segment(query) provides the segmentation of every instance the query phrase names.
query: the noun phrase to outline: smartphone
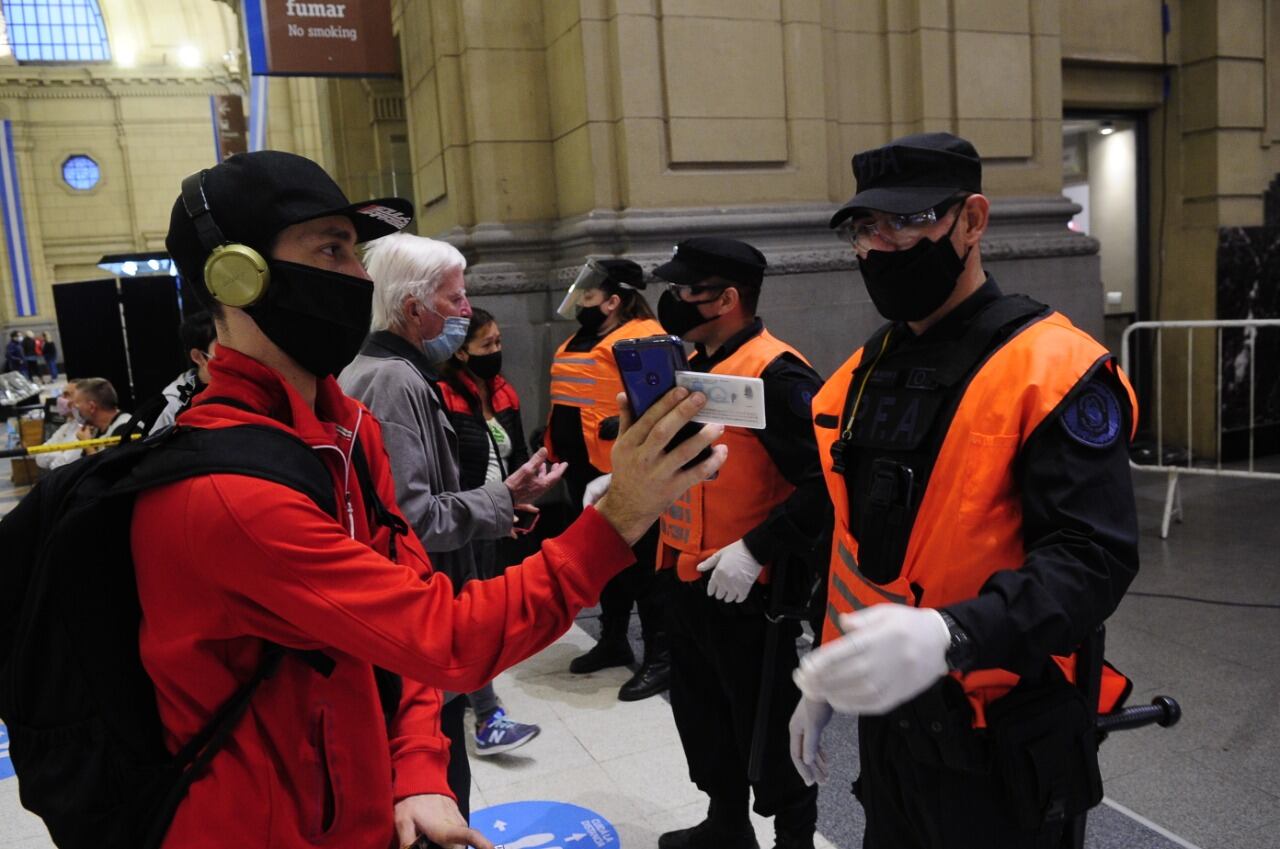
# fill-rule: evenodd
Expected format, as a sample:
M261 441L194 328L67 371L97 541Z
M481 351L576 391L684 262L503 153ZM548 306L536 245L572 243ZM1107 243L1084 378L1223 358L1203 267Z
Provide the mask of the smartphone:
M613 353L620 372L634 420L639 418L655 402L667 392L676 386L675 372L689 369L682 339L673 335L657 335L648 337L625 339L614 344Z
M621 340L613 345L613 354L619 369L633 419L638 419L656 401L676 386L676 372L689 370L682 339L672 334ZM667 452L700 431L701 426L691 422L681 428L666 447ZM709 446L682 468L688 469L708 458L712 452Z

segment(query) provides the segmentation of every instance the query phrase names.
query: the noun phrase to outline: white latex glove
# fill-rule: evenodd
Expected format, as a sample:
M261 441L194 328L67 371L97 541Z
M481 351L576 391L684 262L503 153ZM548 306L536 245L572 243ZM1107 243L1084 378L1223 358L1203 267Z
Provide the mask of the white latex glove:
M588 507L595 504L607 493L612 480L612 474L604 474L594 479L588 483L585 489L582 502L582 506L584 510Z
M789 722L791 760L806 785L825 784L830 776L825 752L820 746L823 732L833 715L833 708L825 702L812 700L802 696Z
M762 570L763 566L752 555L742 540L738 540L716 552L697 566L697 570L703 573L714 570L710 578L707 591L708 595L725 602L739 603L746 599Z
M919 694L948 672L946 653L950 643L950 632L937 610L886 603L841 616L842 636L806 655L793 675L796 684L807 698L825 701L840 713L883 714Z

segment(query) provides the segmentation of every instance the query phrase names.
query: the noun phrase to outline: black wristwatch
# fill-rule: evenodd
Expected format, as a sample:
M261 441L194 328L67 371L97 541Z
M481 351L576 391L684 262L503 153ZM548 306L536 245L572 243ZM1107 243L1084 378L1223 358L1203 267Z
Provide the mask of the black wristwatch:
M971 668L974 648L970 634L945 610L938 611L950 633L950 643L946 653L946 659L949 669L953 671L966 672Z

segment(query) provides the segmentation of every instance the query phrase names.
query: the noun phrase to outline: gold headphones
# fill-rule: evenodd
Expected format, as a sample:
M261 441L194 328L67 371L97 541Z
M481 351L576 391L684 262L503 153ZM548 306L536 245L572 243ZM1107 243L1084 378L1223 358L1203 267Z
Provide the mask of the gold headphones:
M247 245L229 242L215 222L203 188L205 170L184 178L182 185L182 200L187 213L194 225L201 243L210 253L204 264L203 271L205 287L217 302L229 306L241 308L252 305L261 299L269 287L270 271L266 261L259 252Z

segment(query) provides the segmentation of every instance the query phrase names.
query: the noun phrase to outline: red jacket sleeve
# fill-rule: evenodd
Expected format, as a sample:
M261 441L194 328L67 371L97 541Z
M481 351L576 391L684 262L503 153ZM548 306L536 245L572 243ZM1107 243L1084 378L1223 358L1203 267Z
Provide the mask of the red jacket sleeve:
M587 510L562 536L544 543L541 551L493 580L468 582L456 599L449 579L440 573L421 579L421 566L396 565L348 535L305 496L283 486L235 475L214 475L174 484L154 493L173 528L181 528L192 577L227 599L229 612L244 632L296 648L332 647L428 685L457 692L474 691L501 672L550 644L567 630L578 610L595 603L605 583L634 560L630 548L595 510ZM402 537L407 561L426 558L415 543Z
M449 740L441 731L440 716L443 700L441 691L410 679L403 679L404 689L399 711L390 730L390 753L393 770L393 793L396 801L418 794L438 794L457 799L448 784L447 772L450 755Z

